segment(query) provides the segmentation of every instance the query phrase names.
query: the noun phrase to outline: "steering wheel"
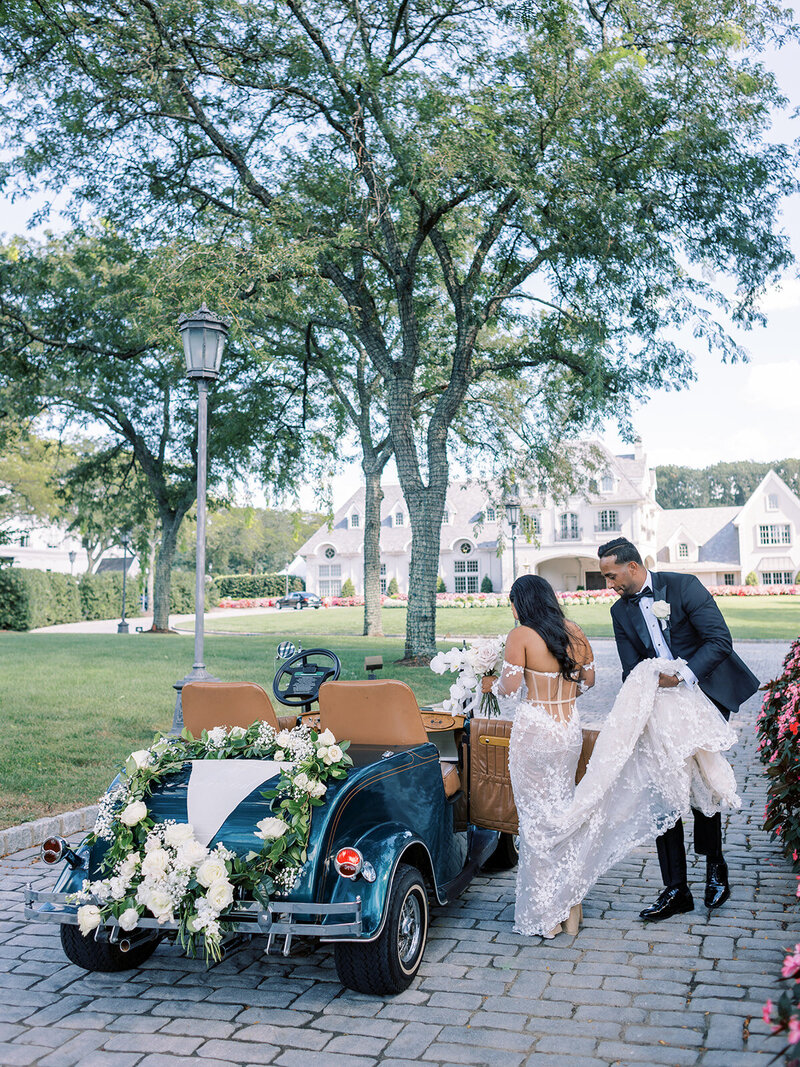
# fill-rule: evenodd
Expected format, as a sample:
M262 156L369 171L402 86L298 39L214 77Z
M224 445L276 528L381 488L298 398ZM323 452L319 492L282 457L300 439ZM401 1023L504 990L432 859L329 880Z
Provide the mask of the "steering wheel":
M338 679L341 669L340 660L333 652L322 648L301 651L284 662L278 670L273 681L273 694L279 702L289 707L303 707L305 711L310 710L312 703L317 700L320 687L325 681ZM284 677L288 676L288 683L285 689L281 690L278 685Z

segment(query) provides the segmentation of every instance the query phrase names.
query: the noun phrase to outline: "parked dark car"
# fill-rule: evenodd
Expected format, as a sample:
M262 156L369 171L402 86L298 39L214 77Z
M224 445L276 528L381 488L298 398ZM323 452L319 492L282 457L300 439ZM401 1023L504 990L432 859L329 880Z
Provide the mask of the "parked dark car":
M295 591L277 600L275 605L277 609L287 608L302 609L308 607L319 609L322 605L322 599L316 594L304 591Z

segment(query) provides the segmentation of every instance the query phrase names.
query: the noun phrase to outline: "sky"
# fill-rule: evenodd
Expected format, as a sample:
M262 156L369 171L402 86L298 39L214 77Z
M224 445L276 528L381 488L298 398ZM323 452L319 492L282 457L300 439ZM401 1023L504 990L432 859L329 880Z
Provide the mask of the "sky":
M800 281L797 264L778 286L769 291L761 307L767 317L767 326L732 334L748 353L748 362L723 365L718 354L709 353L700 342L686 341L694 356L696 379L678 391L656 392L636 409L633 422L651 465L675 464L702 467L721 461L746 460L766 461L799 456L798 415L800 411ZM800 104L800 62L796 42L779 51L765 54L764 61L773 70L790 105L783 113L774 116L773 138L790 142L800 137L800 117L791 114ZM0 234L26 233L27 220L42 203L38 197L12 204L0 196ZM784 201L781 224L789 237L795 257L800 265L800 194ZM332 489L334 507L340 506L361 484L360 469L356 461L334 478ZM601 438L615 452L630 452L631 444L622 440L614 423L608 423ZM308 508L320 506L311 487L305 487L298 493L299 505ZM385 484L398 480L391 464L384 477ZM256 491L253 502L261 502Z

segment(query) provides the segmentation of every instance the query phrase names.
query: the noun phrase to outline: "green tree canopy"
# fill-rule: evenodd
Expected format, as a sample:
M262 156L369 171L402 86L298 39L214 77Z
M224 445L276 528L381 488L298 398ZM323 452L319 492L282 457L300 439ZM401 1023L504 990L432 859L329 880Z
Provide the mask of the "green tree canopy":
M669 509L678 508L728 506L743 506L770 469L774 470L796 494L800 495L800 460L790 458L771 462L741 461L720 462L705 468L695 468L673 465L660 466L656 468L657 487L656 499L661 506Z
M324 339L338 337L363 351L382 383L389 433L413 528L406 654L423 658L433 652L439 534L449 474L448 442L463 406L489 378L512 390L531 445L541 444L545 428L585 429L612 412L625 421L631 401L655 387L691 380L691 358L674 339L685 326L729 357L738 351L721 326L726 314L745 326L755 320L758 292L790 258L774 223L778 201L795 186L788 149L765 140L771 106L781 102L772 78L758 61L758 49L789 21L769 0L527 1L519 18L504 0L288 0L282 4L229 0L210 5L144 0L20 0L8 9L0 40L8 87L2 107L6 188L34 179L96 205L108 218L190 236L201 218L220 235L219 272L239 281L240 293ZM208 260L208 241L198 241L197 254Z

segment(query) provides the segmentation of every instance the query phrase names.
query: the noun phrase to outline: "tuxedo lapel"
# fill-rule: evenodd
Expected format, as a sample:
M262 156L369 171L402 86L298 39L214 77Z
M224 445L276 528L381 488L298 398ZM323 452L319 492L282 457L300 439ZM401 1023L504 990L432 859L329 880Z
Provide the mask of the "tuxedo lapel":
M654 651L652 641L647 627L638 604L630 601L624 601L629 623L637 635L643 646L650 651Z
M656 572L652 574L652 586L655 601L660 600L667 600L667 586L666 579L661 575Z

